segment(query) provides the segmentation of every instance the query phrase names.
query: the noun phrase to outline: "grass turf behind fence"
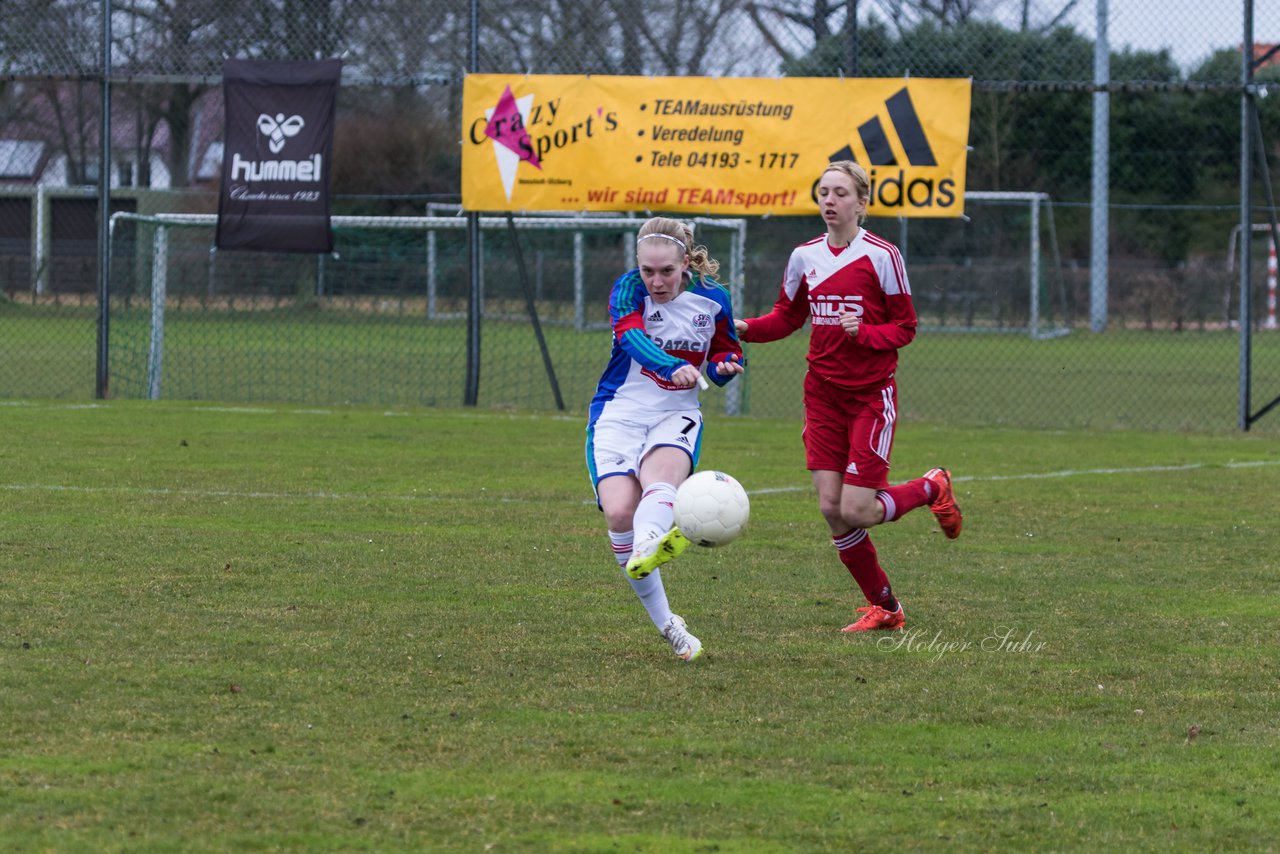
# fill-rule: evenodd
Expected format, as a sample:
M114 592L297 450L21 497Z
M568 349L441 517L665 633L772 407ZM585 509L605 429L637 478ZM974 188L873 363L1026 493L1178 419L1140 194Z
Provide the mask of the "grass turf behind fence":
M113 401L98 405L0 404L0 814L0 847L9 850L432 850L845 851L861 845L967 850L1267 848L1280 830L1271 802L1278 772L1274 609L1280 542L1272 512L1280 450L1265 437L1048 432L901 424L895 481L942 462L955 468L967 526L959 541L945 541L925 510L873 533L910 620L906 634L841 636L856 604L851 581L835 559L808 487L793 420L711 419L704 464L734 472L753 493L753 519L745 538L720 551L695 551L663 571L673 604L707 646L693 665L674 660L613 563L582 464L580 419L450 410L295 409Z
M908 417L966 424L999 424L1027 427L1234 431L1238 429L1239 333L1227 330L1077 332L1062 338L1037 342L1019 333L962 334L925 328L901 354L899 410ZM465 323L399 315L312 308L238 312L173 310L168 314L160 391L163 399L401 406L458 406L464 401L467 366ZM92 308L0 306L0 397L93 397L95 387L96 333ZM533 329L527 321L486 321L481 333L480 406L554 411L557 405ZM747 414L787 418L799 412L807 333L803 330L783 341L748 347L749 368L741 388ZM543 326L562 401L569 412L583 412L609 354L608 330L581 332L549 324ZM111 324L110 397L145 398L148 393L149 311L116 309ZM1280 334L1260 331L1253 342L1252 412L1280 395ZM1280 434L1280 413L1271 413L1252 427L1261 433ZM706 405L723 408L722 392L714 392Z

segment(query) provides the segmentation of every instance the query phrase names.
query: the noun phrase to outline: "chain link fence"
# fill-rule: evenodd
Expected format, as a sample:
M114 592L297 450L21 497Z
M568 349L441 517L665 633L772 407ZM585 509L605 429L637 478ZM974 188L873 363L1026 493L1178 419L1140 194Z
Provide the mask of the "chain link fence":
M787 3L584 0L463 3L392 0L234 0L109 3L7 0L0 36L0 397L93 398L98 344L97 184L108 176L115 219L109 275L109 394L120 398L154 396L155 215L216 212L222 133L220 71L224 58L344 58L332 176L335 216L447 216L459 199L461 85L465 73L733 76L968 77L974 81L967 188L993 197L968 201L966 220L870 220L868 226L905 250L922 331L902 357L902 412L906 417L1033 426L1228 430L1238 425L1242 48L1246 12L1253 22L1258 136L1267 163L1280 164L1280 99L1260 96L1280 78L1280 7L1246 0L1101 3L1066 0L864 0ZM213 252L212 229L168 229L162 396L196 399L397 405L460 405L466 372L468 279L465 235L459 228L385 231L337 228L334 256ZM606 301L610 282L629 264L628 232L521 229L518 247L501 228L484 231L480 405L582 411L609 352ZM770 308L790 248L823 230L818 218L749 218L737 312L748 317ZM749 414L796 416L805 339L749 348L751 367L734 408ZM1252 229L1253 400L1262 404L1280 394L1280 331L1270 330L1266 233ZM1101 328L1091 279L1093 118L1099 90L1109 106L1108 288ZM103 70L110 80L110 159L101 161ZM701 231L717 258L733 255L730 232ZM1108 43L1109 83L1096 81L1095 45ZM1268 222L1267 194L1259 181L1253 222ZM102 53L103 15L110 14L111 55ZM534 333L530 305L544 331L547 360ZM1260 430L1280 430L1275 414L1256 422Z

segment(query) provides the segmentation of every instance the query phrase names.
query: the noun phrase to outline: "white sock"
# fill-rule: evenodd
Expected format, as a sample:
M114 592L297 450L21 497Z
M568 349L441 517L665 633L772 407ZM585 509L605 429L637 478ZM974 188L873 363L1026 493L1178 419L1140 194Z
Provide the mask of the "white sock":
M654 483L644 491L633 517L633 526L636 539L642 542L652 537L661 536L671 529L673 522L673 508L676 492L675 486L668 483Z
M635 580L624 574L633 589L656 627L661 631L673 615L669 605L659 570L655 570L642 580Z
M634 531L620 532L608 531L614 556L620 567L624 568L632 555L634 540Z
M634 538L634 532L617 533L611 531L609 534L615 557L626 578L657 628L661 631L672 616L659 570L656 570L644 579L638 580L633 579L625 573L625 566L631 555Z

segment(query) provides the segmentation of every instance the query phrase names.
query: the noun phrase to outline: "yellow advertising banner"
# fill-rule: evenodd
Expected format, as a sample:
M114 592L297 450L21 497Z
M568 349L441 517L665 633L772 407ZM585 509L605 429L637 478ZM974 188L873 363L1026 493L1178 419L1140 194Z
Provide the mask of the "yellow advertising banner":
M814 188L822 170L830 160L853 159L865 167L871 180L872 216L954 217L963 215L971 87L968 79L706 78L482 74L467 76L464 83L462 142L462 192L464 208L474 211L645 211L718 215L815 214Z

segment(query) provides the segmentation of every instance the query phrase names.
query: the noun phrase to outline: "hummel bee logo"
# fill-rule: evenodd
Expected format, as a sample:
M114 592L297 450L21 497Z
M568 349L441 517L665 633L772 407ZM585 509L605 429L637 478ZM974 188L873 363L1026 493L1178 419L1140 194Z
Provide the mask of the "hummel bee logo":
M287 137L296 136L304 126L305 122L301 116L295 115L286 118L283 113L278 113L275 117L265 114L260 114L257 121L257 128L261 133L269 138L269 148L272 153L279 153L283 148Z

